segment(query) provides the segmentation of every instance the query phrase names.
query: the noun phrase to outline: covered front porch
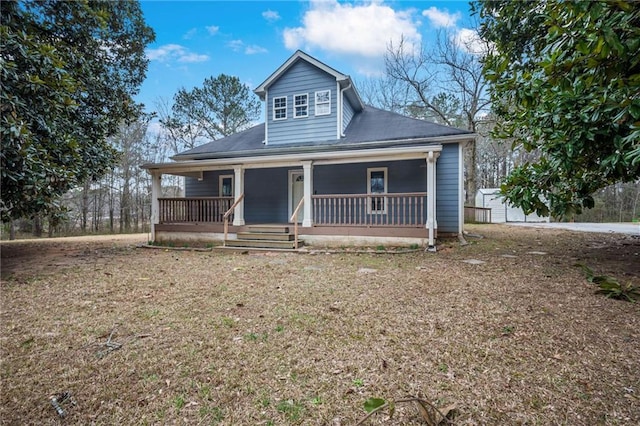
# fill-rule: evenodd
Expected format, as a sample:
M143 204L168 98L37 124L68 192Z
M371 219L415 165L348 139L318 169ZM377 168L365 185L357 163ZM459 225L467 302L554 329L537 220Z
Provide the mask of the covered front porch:
M424 245L434 249L438 226L436 218L436 163L442 149L441 144L427 147L400 149L393 153L360 152L358 157L344 153L342 157L291 160L286 161L264 158L244 158L242 164L219 161L193 161L164 165L155 169L148 166L153 178L152 203L152 240L157 241L173 239L180 240L219 240L228 241L247 231L251 225L266 224L288 225L295 234L296 242L300 237L308 244L371 244L385 241ZM162 174L186 176L185 190L187 196L182 198L160 198Z

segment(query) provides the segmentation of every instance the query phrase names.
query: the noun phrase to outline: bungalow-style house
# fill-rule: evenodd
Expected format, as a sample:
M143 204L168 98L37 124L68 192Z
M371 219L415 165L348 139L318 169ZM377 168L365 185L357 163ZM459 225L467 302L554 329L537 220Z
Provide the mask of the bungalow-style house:
M466 144L474 142L475 134L468 131L411 118L365 105L350 78L303 52L297 51L253 91L266 103L264 123L222 139L207 143L172 157L173 162L142 165L152 176L152 241L224 239L226 245L298 248L299 241L309 244L421 244L434 251L437 234L462 234L464 217L463 150ZM185 176L185 198L160 198L162 174Z

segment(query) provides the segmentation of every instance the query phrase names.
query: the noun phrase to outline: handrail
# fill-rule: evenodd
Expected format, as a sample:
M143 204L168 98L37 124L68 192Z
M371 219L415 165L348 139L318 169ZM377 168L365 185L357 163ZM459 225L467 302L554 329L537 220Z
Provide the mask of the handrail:
M298 204L292 215L290 219L294 224L294 247L297 251L298 247L298 222L297 218L299 211L303 205L304 203L304 198L303 196Z
M224 233L223 246L226 246L226 243L228 231L228 219L231 214L235 209L239 203L243 200L244 196L243 192L235 201L231 206L228 211L224 214L223 218L224 222Z
M386 197L419 196L427 196L427 192L409 192L407 193L381 193L359 194L313 194L311 199L323 199L340 197L361 198L365 198Z

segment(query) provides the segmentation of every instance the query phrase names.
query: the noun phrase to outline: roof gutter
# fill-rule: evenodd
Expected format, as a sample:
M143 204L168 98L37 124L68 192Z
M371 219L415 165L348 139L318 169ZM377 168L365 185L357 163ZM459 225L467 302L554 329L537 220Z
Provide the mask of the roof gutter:
M315 152L319 153L329 151L343 151L347 150L358 151L364 149L379 147L391 147L407 144L425 144L448 143L472 141L476 138L477 134L473 133L468 134L443 136L424 138L404 139L389 141L376 141L341 145L337 144L317 145L313 146L277 147L270 145L268 149L264 149L231 152L227 153L215 153L216 158L234 158L254 156L267 156L275 154L298 153L311 153ZM176 156L172 157L175 161L180 162L191 160L201 160L212 159L212 153L203 153L184 156Z
M366 162L392 158L399 159L424 158L429 151L440 152L443 147L439 143L426 146L417 146L371 149L363 153L361 150L343 151L331 151L315 153L321 155L312 155L313 153L299 153L288 155L258 156L239 158L222 158L203 160L189 160L180 162L168 163L143 164L141 168L148 170L159 170L166 173L179 172L187 172L208 170L217 168L221 169L241 164L246 168L257 168L278 167L282 165L296 163L303 161L313 161L317 164L330 164L356 162Z

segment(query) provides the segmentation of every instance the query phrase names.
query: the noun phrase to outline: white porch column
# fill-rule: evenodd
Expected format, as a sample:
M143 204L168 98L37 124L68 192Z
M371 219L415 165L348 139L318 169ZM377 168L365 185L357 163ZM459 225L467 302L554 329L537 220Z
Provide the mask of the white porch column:
M151 218L150 222L151 236L151 241L156 242L155 225L159 223L159 203L158 199L161 192L161 185L162 173L155 171L151 171L152 186L151 187L152 191L151 196Z
M242 194L244 193L244 173L245 171L242 165L233 165L234 173L234 194L236 199ZM241 226L245 224L244 215L244 198L235 208L233 224L235 226Z
M312 161L305 161L302 162L304 174L304 196L303 194L304 202L303 207L304 215L302 223L303 227L313 227L312 206L312 198L311 198L313 190L313 168Z
M435 232L437 229L436 206L436 161L440 153L431 151L427 155L426 162L427 160L427 222L426 226L428 230L428 249L426 250L436 252L435 239Z

